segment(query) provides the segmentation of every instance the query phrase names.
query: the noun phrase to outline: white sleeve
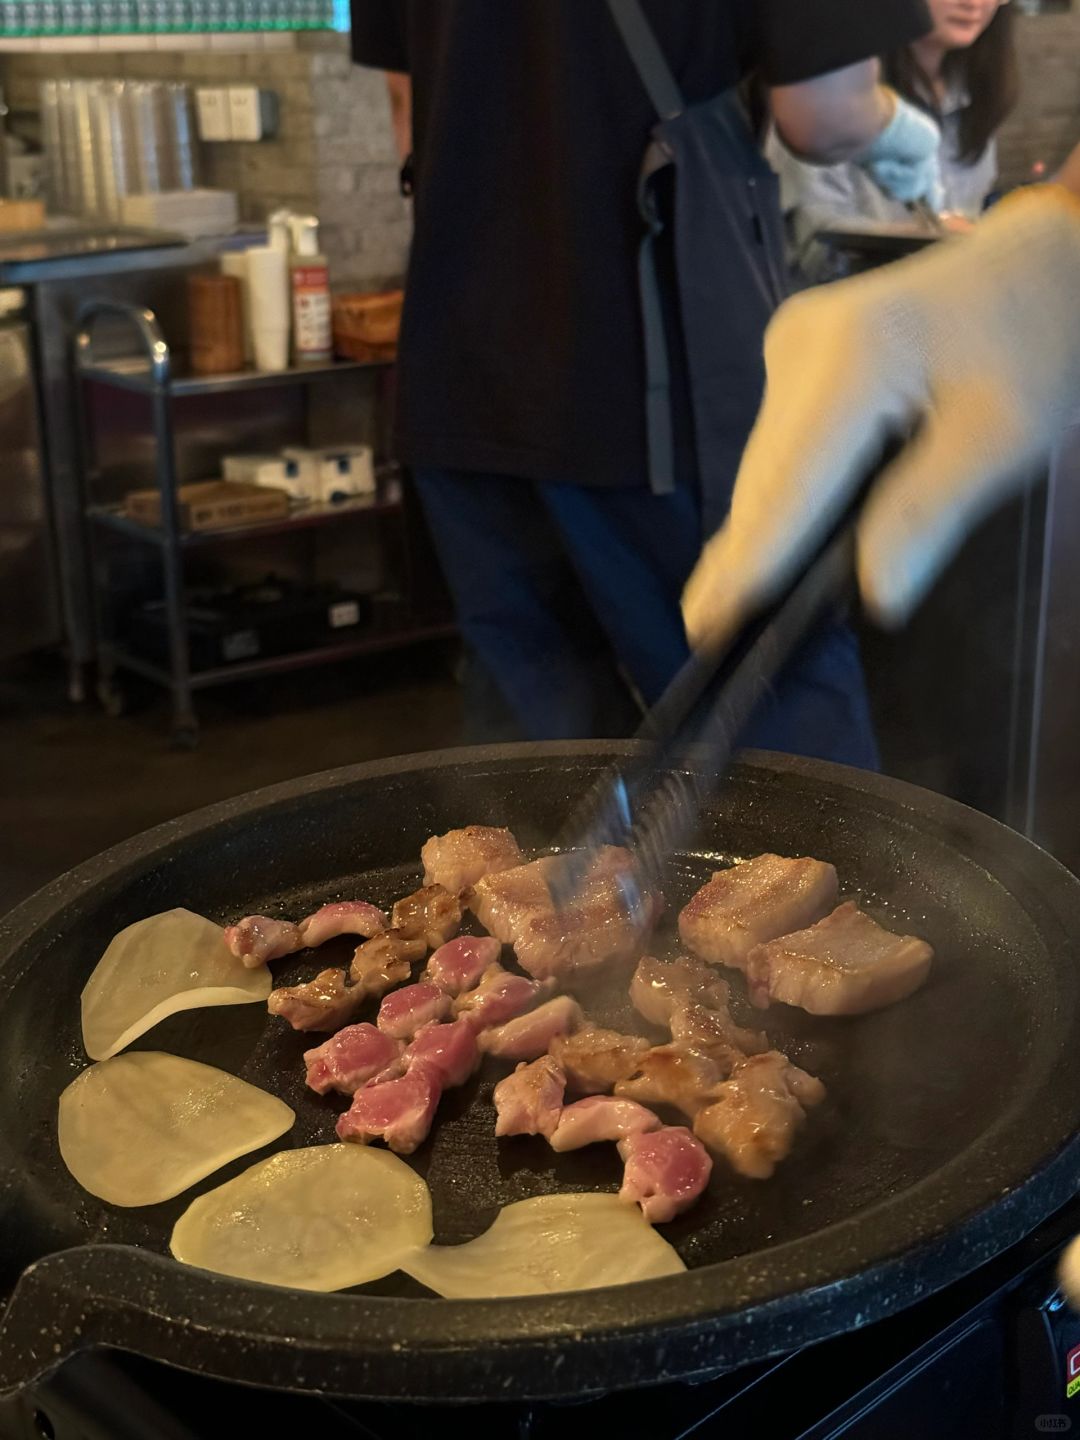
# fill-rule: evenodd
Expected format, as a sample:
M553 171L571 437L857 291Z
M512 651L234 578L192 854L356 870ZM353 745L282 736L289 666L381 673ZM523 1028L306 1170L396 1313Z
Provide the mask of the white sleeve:
M828 271L828 260L818 236L822 231L843 227L848 222L864 213L855 189L855 168L852 164L816 165L802 161L790 152L774 130L769 131L765 147L766 157L780 179L781 203L794 244L796 265L809 280L825 278Z

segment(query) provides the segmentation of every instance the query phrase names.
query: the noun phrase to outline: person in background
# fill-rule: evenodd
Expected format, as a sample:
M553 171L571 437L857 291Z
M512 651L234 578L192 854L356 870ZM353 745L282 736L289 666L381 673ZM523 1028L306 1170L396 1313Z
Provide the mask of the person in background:
M928 0L934 28L926 35L888 53L883 60L883 75L899 94L931 115L941 127L940 182L935 205L948 231L969 230L984 207L997 182L996 132L1016 104L1019 86L1011 4L1006 0ZM903 202L888 194L866 169L855 164L814 165L796 156L774 127L767 136L766 155L781 179L782 203L788 223L793 268L799 281L817 283L843 274L843 259L817 238L824 230L843 229L853 220L911 223L912 215Z
M763 287L738 283L750 248L764 244L742 220L754 170L739 167L728 144L716 173L728 231L693 284L724 298L730 329L710 335L711 383L718 363L751 402L733 424L715 416L722 457L706 455L693 422L677 303L667 290L672 380L673 484L653 487L645 408L646 359L640 298L638 185L645 148L658 117L608 3L591 0L352 0L353 55L359 63L410 78L415 224L399 350L398 453L412 470L451 590L462 635L524 735L535 739L625 734L689 655L678 599L703 541L726 513L735 467L761 395L761 329L749 345L734 342L735 324ZM930 27L923 0L642 0L645 18L689 105L733 92L751 69L765 78L778 130L797 151L825 161L857 158L913 199L932 183L939 133L923 114L880 83L875 55L907 43ZM877 757L854 636L835 624L784 675L747 742L867 765ZM399 120L408 80L393 81Z

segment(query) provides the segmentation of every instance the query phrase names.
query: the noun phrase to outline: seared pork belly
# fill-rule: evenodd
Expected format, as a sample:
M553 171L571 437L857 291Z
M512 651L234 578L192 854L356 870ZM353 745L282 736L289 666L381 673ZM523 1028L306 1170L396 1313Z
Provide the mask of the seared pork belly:
M551 1056L546 1054L531 1062L524 1062L495 1086L493 1098L497 1114L495 1134L499 1136L524 1135L542 1135L551 1139L560 1121L566 1080L562 1070Z
M357 1091L351 1107L338 1118L336 1132L341 1141L365 1143L381 1138L395 1153L410 1154L428 1136L441 1093L441 1085L436 1071L424 1065L417 1065L400 1078L369 1084Z
M459 899L439 885L430 885L394 903L391 920L393 930L406 939L422 940L427 949L436 949L457 934L462 921L462 908Z
M327 904L300 922L299 929L304 947L315 948L343 934L357 935L369 938L385 930L387 922L385 914L374 905L361 901L345 901Z
M417 1067L437 1075L442 1088L451 1088L463 1084L476 1068L480 1058L475 1032L467 1022L459 1020L454 1022L429 1024L419 1031L403 1053L402 1059L408 1072Z
M233 955L240 959L247 968L254 968L305 948L305 942L298 926L291 922L276 920L263 916L251 915L224 930L225 942Z
M399 1058L403 1045L367 1022L346 1026L321 1045L304 1052L307 1085L318 1094L327 1094L331 1089L350 1096L370 1079L389 1070Z
M425 886L438 885L455 895L470 888L486 875L509 869L522 863L523 857L515 838L509 829L472 825L430 838L421 849Z
M446 1017L450 1009L450 998L433 984L415 983L392 991L382 1000L377 1017L377 1027L387 1035L399 1040L410 1040L422 1027Z
M402 983L410 977L412 963L425 955L427 947L422 939L409 939L391 930L379 934L357 947L350 968L350 975L356 985L364 987L365 994L378 998L394 986Z
M620 1198L639 1204L646 1219L653 1223L665 1223L692 1205L706 1188L712 1169L712 1162L702 1143L684 1127L665 1126L659 1129L633 1134L619 1142L618 1149L625 1166Z
M533 1010L501 1025L480 1030L479 1043L482 1050L499 1058L514 1060L533 1060L546 1053L555 1039L569 1033L580 1025L584 1017L579 1005L570 996L560 995Z
M478 986L457 998L453 1006L455 1015L466 1018L475 1030L502 1024L528 1011L553 987L553 982L542 983L508 971L497 963L488 967Z
M730 992L728 984L709 966L699 959L688 957L665 960L646 955L639 961L631 981L630 999L643 1018L658 1026L669 1026L673 1010L693 1002L720 1009L726 1007Z
M772 1051L741 1060L728 1080L716 1088L714 1101L698 1111L694 1121L694 1133L713 1151L724 1156L737 1172L752 1179L770 1178L777 1164L789 1154L796 1132L805 1120L805 1111L822 1101L826 1092L821 1082L792 1064L782 1053Z
M557 977L564 980L578 971L633 958L643 947L648 931L629 920L620 898L618 876L633 864L629 852L612 846L601 849L572 906L557 912L549 894L549 879L560 857L547 857L482 878L471 891L470 906L489 933L513 947L520 966L536 978Z
M616 1084L614 1094L639 1101L646 1106L671 1105L690 1117L707 1102L714 1088L729 1072L707 1055L693 1048L676 1044L670 1044L649 1049L639 1059L634 1073Z
M586 1095L608 1092L621 1080L635 1072L642 1056L650 1049L650 1042L644 1038L586 1024L572 1035L557 1038L552 1042L551 1053L564 1069L570 1089Z
M311 981L290 987L280 987L272 991L267 1002L269 1013L283 1017L297 1031L335 1031L348 1024L366 998L366 992L361 985L347 986L344 969L328 969L321 972Z
M691 899L678 918L680 939L696 956L711 963L743 968L753 947L809 925L822 918L836 904L837 880L835 869L827 863L808 858L791 859L767 853L718 872Z
M553 1132L549 1137L552 1148L560 1153L604 1141L620 1141L630 1136L660 1128L661 1122L653 1112L633 1101L612 1096L593 1095L563 1107Z
M502 951L502 943L493 937L460 936L441 945L430 957L423 978L438 986L447 995L455 997L476 986L488 968L498 962Z
M881 927L849 900L815 925L754 947L745 964L751 999L763 1008L776 999L818 1015L852 1015L878 1009L908 997L925 982L934 956L930 945L914 937L897 935Z

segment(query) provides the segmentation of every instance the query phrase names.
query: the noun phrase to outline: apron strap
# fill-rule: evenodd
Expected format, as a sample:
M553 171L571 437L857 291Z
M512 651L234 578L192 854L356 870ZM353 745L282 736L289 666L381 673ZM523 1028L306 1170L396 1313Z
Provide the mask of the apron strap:
M658 43L654 32L638 0L607 0L609 10L654 107L662 120L674 118L684 110L682 94Z
M646 151L639 180L638 203L646 227L640 244L638 266L646 377L645 392L645 416L650 490L655 494L672 494L675 489L675 466L669 355L660 281L656 256L656 242L664 227L657 207L652 181L657 171L671 164L670 152L654 140Z

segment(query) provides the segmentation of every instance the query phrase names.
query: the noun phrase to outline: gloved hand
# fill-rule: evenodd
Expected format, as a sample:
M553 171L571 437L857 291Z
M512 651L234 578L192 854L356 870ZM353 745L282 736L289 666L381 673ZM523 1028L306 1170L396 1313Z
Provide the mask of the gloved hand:
M895 104L892 118L868 148L855 157L855 163L868 170L878 185L890 195L903 202L924 200L936 211L943 209L945 200L940 171L941 131L928 115L892 91Z
M970 235L951 239L878 271L800 294L780 308L765 337L767 384L763 405L740 466L729 519L705 548L682 597L688 636L695 647L724 644L743 620L775 594L838 519L879 458L884 443L922 422L917 434L878 478L863 508L857 531L859 582L867 609L888 624L905 619L976 522L1028 479L1080 405L1080 200L1058 185L1045 185L1005 199Z

